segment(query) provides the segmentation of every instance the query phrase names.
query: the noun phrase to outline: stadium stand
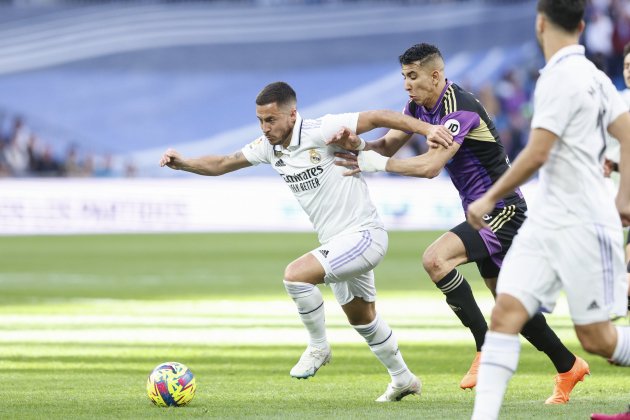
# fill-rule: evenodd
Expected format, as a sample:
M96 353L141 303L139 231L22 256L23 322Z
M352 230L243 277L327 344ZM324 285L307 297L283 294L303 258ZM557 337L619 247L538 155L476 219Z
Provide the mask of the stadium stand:
M266 1L258 2L46 2L38 7L21 5L17 2L0 6L0 107L3 111L5 134L15 118L21 118L37 138L36 156L52 155L62 169L38 173L83 176L93 173L116 175L165 176L155 166L155 159L166 145L175 145L185 153L232 152L260 134L253 113L253 97L266 82L285 79L297 88L301 113L307 117L329 112L341 112L375 108L401 109L406 101L396 56L411 44L423 41L438 43L446 56L448 77L467 83L470 89L482 93L493 82L489 98L503 105L527 87L526 75L538 65L537 49L530 35L534 14L533 0L497 2L472 1L420 2ZM505 125L508 133L520 119L507 115ZM15 175L34 174L30 171L13 171ZM513 68L522 68L510 81ZM255 167L243 175L258 173Z

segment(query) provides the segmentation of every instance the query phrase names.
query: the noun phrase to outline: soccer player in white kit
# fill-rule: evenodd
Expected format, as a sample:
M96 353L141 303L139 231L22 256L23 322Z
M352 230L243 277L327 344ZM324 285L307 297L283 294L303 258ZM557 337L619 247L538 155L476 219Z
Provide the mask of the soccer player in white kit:
M186 160L176 150L168 149L161 158L160 165L204 175L216 176L261 163L271 164L285 182L309 217L317 232L321 246L291 262L284 271L284 286L296 304L299 315L309 334L309 344L296 365L289 372L295 378L313 377L319 368L331 361L332 352L326 336L323 298L316 284L325 283L329 285L351 324L366 341L372 351L387 369L392 379L386 390L376 401L381 402L398 401L408 395L421 393L421 382L407 367L399 350L396 338L388 324L376 313L375 306L376 293L373 270L385 255L388 245L388 236L370 198L366 183L361 176L345 177L343 168L335 165L334 153L341 149L324 143L343 127L349 127L358 132L365 132L377 127L384 127L416 132L423 134L443 144L452 141L452 135L442 126L429 124L392 111L372 111L325 116L314 120L305 120L298 114L296 94L290 86L282 81L266 85L256 98L256 114L264 134L231 156L207 156Z
M468 207L468 221L478 229L484 226L483 217L501 197L523 183L541 167L538 196L505 259L497 284L497 297L482 352L474 409L472 419L497 419L508 382L516 370L520 351L518 334L527 320L539 310L552 311L561 289L565 290L577 337L586 351L603 356L616 365L630 366L630 328L612 325L610 315L622 316L626 314L626 268L624 263L622 224L630 223L630 115L610 79L585 58L579 39L585 25L583 20L585 0L539 0L537 5L536 34L546 60L534 92L534 110L529 141L512 166L483 196ZM603 169L606 130L619 140L621 148L620 170L620 187L616 201L604 182Z
M606 176L611 176L613 172L619 172L620 145L618 141L610 136L607 136L607 147L605 155L606 158L604 171ZM630 111L630 42L624 46L623 55L623 76L626 87L621 93L622 98L624 101L628 110ZM623 413L609 415L601 413L595 413L591 415L591 420L630 420L630 404L627 411ZM625 249L627 268L629 289L628 306L630 311L630 236L629 234Z

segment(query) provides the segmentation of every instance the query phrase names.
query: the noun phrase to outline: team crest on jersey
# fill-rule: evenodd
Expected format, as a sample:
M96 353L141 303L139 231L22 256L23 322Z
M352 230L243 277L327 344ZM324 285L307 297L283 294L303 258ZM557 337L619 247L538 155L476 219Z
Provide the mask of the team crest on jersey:
M321 161L321 156L316 150L312 149L310 151L309 149L310 159L311 163L316 164L320 163Z
M255 140L248 145L249 149L253 149L263 141L263 139L264 138L260 137L259 138Z
M448 119L444 124L445 128L449 130L453 136L456 136L460 131L460 123L458 120L454 119Z

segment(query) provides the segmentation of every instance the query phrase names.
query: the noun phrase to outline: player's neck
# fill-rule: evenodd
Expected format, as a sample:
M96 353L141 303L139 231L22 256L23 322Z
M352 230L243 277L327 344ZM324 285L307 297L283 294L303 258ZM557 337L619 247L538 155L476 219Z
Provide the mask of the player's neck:
M560 50L566 47L575 45L579 45L579 37L562 33L556 32L545 37L544 42L543 51L545 58L546 63Z
M438 84L435 89L434 94L428 102L426 107L425 108L429 110L432 110L438 102L446 86L446 79L442 79Z

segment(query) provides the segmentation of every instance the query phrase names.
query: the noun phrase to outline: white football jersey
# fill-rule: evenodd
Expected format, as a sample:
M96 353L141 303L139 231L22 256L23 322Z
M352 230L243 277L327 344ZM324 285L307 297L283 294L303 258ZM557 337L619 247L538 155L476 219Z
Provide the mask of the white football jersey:
M263 135L242 149L245 158L253 165L264 163L271 164L293 193L313 224L321 243L325 243L335 236L356 232L371 228L382 228L383 225L371 200L367 186L361 175L342 176L347 169L334 164L335 158L334 153L342 149L326 145L325 141L344 126L356 131L359 113L348 113L335 115L329 114L314 120L303 120L298 113L290 144L287 148L271 146Z
M548 161L541 167L537 201L528 214L529 221L551 228L587 223L592 223L610 226L620 226L620 219L615 206L613 194L605 185L603 174L603 156L605 148L607 126L624 112L629 111L610 79L584 57L584 46L574 45L562 49L555 54L541 71L534 93L534 114L531 125L532 129L543 128L559 136L551 150Z
M611 136L607 134L607 143L606 158L614 162L619 163L620 155L620 146L618 140ZM630 89L626 89L620 93L626 105L626 109L630 112Z

